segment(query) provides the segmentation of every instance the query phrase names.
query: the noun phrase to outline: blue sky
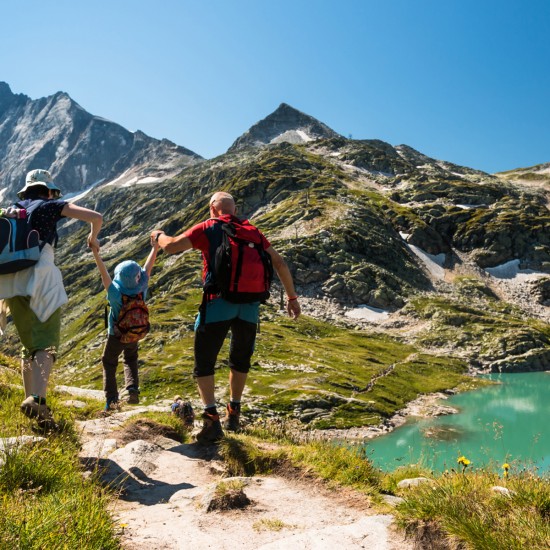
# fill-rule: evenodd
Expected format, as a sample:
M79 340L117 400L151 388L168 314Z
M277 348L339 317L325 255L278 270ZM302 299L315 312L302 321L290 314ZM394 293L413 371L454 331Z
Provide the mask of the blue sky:
M167 138L208 158L224 153L237 137L284 102L318 119L345 136L360 139L381 139L395 145L404 143L432 157L492 172L550 162L550 2L546 0L287 0L195 0L93 0L68 0L0 2L0 77L16 93L23 93L34 99L65 91L89 112L158 138Z

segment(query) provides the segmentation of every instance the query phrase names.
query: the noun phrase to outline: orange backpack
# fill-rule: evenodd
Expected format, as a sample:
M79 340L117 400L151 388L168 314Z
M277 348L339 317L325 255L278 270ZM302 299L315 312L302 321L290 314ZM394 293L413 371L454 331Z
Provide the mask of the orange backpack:
M136 342L144 338L150 332L149 311L141 293L136 296L132 296L122 295L123 304L120 310L117 320L114 325L115 336L119 337L122 343L127 343Z

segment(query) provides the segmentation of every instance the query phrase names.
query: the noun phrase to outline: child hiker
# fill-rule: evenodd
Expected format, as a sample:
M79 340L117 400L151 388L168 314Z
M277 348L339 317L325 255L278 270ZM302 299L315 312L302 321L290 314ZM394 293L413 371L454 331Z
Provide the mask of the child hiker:
M108 335L102 357L103 373L103 387L106 398L105 411L116 410L120 407L116 376L119 355L123 353L125 386L128 393L127 404L139 404L138 345L138 340L144 337L149 330L148 313L145 302L149 279L158 252L159 244L151 238L152 248L142 269L135 261L124 261L116 265L112 281L97 248L91 248L107 294L110 310L108 318Z

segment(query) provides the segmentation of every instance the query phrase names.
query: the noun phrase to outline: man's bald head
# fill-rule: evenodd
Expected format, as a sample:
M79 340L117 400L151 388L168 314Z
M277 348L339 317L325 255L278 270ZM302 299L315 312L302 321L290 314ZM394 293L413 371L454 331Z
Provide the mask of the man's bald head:
M210 198L210 207L214 209L217 215L221 215L225 214L234 215L236 211L236 207L235 202L233 198L229 193L225 192L217 192Z

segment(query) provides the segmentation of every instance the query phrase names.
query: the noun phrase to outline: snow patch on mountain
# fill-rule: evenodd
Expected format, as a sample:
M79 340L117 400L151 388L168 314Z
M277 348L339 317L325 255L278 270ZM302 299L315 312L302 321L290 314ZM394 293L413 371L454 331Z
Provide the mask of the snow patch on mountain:
M490 268L485 268L485 271L494 277L500 279L532 280L541 277L548 277L547 273L526 269L519 269L520 261L519 259L515 259L500 265Z

